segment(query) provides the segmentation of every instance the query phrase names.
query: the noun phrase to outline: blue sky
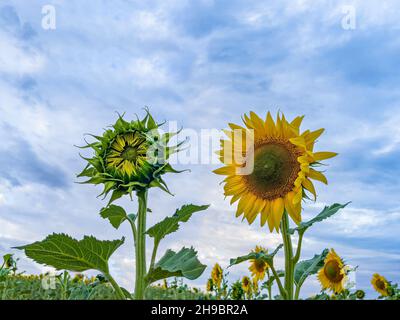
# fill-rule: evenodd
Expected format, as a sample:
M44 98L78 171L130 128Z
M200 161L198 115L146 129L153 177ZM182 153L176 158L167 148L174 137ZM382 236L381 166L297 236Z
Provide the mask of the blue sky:
M2 0L0 6L0 254L6 253L13 246L41 239L51 232L65 232L79 238L88 233L106 239L118 238L129 232L128 227L115 231L97 215L104 202L96 198L99 188L75 184L75 175L84 165L74 145L82 143L84 132L98 133L115 120L115 110L132 116L147 104L157 119L176 120L180 126L196 129L224 128L228 122L239 122L242 113L253 110L261 114L281 110L290 118L305 113L304 128L327 128L319 143L320 150L334 150L341 155L331 161L327 172L329 187L318 185L319 199L305 209L304 218L311 217L326 203L353 201L350 206L334 218L309 231L304 244L303 257L307 258L327 247L332 247L352 265L359 265L356 284L373 297L369 282L372 273L379 272L395 282L400 282L400 258L398 233L400 228L399 172L400 141L399 38L399 1L264 1L99 1L44 1ZM153 213L149 222L155 222L185 203L211 204L210 210L199 215L161 246L160 253L168 247L176 249L194 244L202 260L210 267L217 262L226 267L230 258L246 253L259 243L272 249L280 242L278 237L255 225L249 226L234 218L234 210L223 197L219 177L212 174L213 165L190 165L191 172L167 177L170 188L176 194L174 198L153 189L149 194ZM125 286L132 288L132 242L128 242L112 259L112 270ZM43 4L56 7L56 30L44 30L41 25ZM356 14L356 29L346 30L341 25L344 5L352 5ZM44 270L17 253L21 258L21 266L30 273ZM312 278L304 290L305 295L318 291L318 283ZM246 271L246 265L230 269L231 278L236 279ZM205 275L192 283L203 286L210 269ZM135 208L134 202L120 201L124 206Z

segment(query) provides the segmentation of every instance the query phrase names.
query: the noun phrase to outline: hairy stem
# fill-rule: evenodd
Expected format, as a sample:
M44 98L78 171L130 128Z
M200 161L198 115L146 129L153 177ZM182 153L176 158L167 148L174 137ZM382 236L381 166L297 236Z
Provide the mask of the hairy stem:
M286 297L287 300L292 300L293 298L294 269L293 258L293 251L291 239L289 232L288 233L289 227L289 221L287 212L285 211L282 218L281 227L281 231L283 240L285 256L285 289L287 294Z
M149 270L153 270L155 263L156 258L159 245L159 241L154 241L154 245L152 254L151 261L150 265Z
M113 287L117 295L120 300L126 300L125 294L123 293L121 289L112 276L108 273L103 275L106 277Z
M137 220L137 230L135 246L136 250L136 271L135 294L135 299L139 300L143 300L145 291L146 261L146 226L147 204L147 189L137 193L139 205Z
M273 274L274 275L282 297L286 297L287 295L286 289L283 286L278 274L275 269L273 264L270 264L270 267Z
M299 261L301 253L302 242L304 233L304 231L300 231L302 232L299 232L299 237L297 246L296 251L296 253L293 259L293 266L295 266L298 261Z

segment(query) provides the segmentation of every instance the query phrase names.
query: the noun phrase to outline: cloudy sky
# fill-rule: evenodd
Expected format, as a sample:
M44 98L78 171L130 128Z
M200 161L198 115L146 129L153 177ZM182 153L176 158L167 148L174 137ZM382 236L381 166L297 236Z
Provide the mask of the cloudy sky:
M133 246L127 226L116 231L98 216L98 211L106 203L95 197L101 189L92 186L75 184L75 175L85 166L74 145L83 143L84 133L99 133L116 119L116 110L132 118L147 105L158 120L174 120L181 126L195 130L224 128L228 122L240 122L240 115L250 110L260 113L283 111L290 118L300 114L307 115L302 126L314 129L325 127L326 132L319 142L319 149L336 151L341 155L331 160L327 172L329 186L318 185L319 199L305 208L304 218L314 216L327 203L352 201L351 205L335 217L315 227L306 234L303 257L308 258L327 247L333 247L350 264L360 266L356 275L357 286L374 296L369 283L372 273L377 272L396 282L400 282L400 241L399 158L400 154L399 103L400 37L399 4L397 0L321 1L302 0L272 1L128 1L31 0L0 0L0 212L0 255L10 251L21 257L21 269L31 272L40 272L44 269L9 248L42 239L51 232L64 232L78 238L90 233L102 239L113 239L128 235L126 243L112 258L112 271L124 286L133 289ZM210 172L218 166L213 164L190 164L182 167L192 171L166 177L174 198L157 190L150 191L150 223L158 221L185 203L211 204L210 209L197 215L176 234L166 239L159 250L161 255L165 249L194 245L202 261L210 267L217 261L226 268L230 258L245 254L257 244L272 249L280 243L280 238L255 224L249 226L234 218L234 208L223 198L220 178ZM50 4L56 9L56 29L42 28L42 8ZM230 276L233 281L247 272L247 265L230 268ZM312 278L303 290L305 296L319 291L318 282ZM209 273L209 267L203 276L191 285L203 286ZM118 203L134 211L137 204L124 200ZM346 19L348 12L355 13L355 21ZM282 265L281 254L277 262Z

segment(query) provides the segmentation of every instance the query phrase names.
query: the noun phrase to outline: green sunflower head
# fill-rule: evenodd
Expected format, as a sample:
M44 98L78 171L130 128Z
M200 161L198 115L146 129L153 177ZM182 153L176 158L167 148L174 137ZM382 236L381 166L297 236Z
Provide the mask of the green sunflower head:
M105 131L102 136L91 135L96 141L92 143L88 143L80 148L89 148L93 150L94 154L92 158L81 157L88 163L78 177L87 177L90 179L81 183L96 184L104 184L104 191L99 195L105 197L112 191L110 203L126 194L132 195L133 192L141 191L153 187L158 187L169 193L168 187L162 178L162 175L169 172L176 173L182 172L174 170L168 162L170 155L179 151L179 148L185 141L173 146L168 146L170 138L178 133L170 133L160 134L159 127L163 124L157 124L146 108L146 116L141 120L137 119L129 122L123 119L123 115L119 117L115 124Z

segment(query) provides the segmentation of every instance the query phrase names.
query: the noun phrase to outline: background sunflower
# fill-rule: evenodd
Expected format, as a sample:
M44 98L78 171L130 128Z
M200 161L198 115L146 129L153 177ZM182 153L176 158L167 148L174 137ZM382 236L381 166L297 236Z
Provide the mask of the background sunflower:
M324 266L319 270L318 274L318 278L321 284L323 289L328 289L336 293L341 293L344 289L344 285L347 279L346 274L346 269L344 264L342 260L336 253L332 248L324 260Z

